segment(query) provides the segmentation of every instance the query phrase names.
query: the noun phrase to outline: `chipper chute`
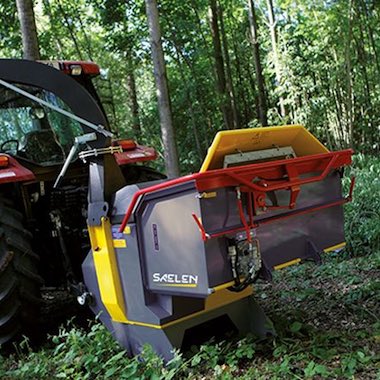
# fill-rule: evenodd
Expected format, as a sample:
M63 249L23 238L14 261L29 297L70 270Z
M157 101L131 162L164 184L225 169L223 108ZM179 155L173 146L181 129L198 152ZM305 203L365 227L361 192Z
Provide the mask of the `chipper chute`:
M219 132L210 148L200 172L175 179L125 186L115 193L109 206L109 212L96 220L89 218L89 228L92 248L83 265L84 276L90 307L130 354L138 354L145 343L151 344L157 353L167 360L171 358L174 348L179 348L213 326L230 325L241 334L251 332L261 337L272 332L270 323L252 296L252 284L259 278L270 279L273 270L309 260L320 263L322 251L334 250L344 246L343 206L352 196L342 197L341 179L343 175L343 167L351 163L352 150L330 152L302 126L283 126Z

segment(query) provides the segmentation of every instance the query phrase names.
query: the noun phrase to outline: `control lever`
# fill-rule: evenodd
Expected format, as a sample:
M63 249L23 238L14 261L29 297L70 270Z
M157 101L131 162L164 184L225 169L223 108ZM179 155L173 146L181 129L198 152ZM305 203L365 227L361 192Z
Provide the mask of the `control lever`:
M55 182L53 187L54 189L58 187L66 172L78 149L80 144L86 144L87 142L94 141L97 139L96 133L93 132L75 137L74 143L72 147L58 176Z

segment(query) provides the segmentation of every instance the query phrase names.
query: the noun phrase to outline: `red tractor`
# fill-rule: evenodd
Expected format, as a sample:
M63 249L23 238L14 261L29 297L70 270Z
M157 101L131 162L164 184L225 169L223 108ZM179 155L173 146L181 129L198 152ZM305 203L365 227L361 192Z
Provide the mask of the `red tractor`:
M0 59L0 309L0 345L7 344L23 334L32 336L36 333L41 308L45 302L42 296L44 289L70 289L81 295L81 264L90 247L86 224L88 181L88 165L70 155L71 147L76 144L76 137L83 133L83 122L102 128L105 136L111 135L106 115L91 79L100 74L99 68L95 63L58 61L38 63L24 60ZM114 141L116 159L127 183L133 183L166 178L161 174L141 164L156 158L156 150L136 144L133 140ZM59 176L60 186L53 186L65 162L65 177Z

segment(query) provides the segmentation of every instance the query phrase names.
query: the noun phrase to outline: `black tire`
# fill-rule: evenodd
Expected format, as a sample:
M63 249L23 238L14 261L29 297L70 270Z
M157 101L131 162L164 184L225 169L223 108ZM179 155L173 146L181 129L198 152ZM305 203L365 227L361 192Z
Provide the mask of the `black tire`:
M42 280L38 273L38 257L31 249L32 234L23 227L23 215L14 209L12 203L0 194L0 347L3 349L9 347L10 343L15 341L24 335L29 337L33 340L37 336L38 332L39 311L42 303L40 291Z

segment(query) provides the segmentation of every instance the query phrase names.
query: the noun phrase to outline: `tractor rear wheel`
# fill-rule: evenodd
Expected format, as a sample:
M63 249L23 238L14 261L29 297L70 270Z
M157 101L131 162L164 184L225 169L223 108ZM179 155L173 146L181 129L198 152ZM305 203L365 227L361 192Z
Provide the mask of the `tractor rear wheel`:
M38 273L37 262L38 264L38 257L31 249L32 234L23 227L23 215L13 208L12 202L0 194L0 345L2 349L19 337L25 335L31 338L37 336L37 328L39 317L39 311L42 303L41 299L40 290L42 280Z

